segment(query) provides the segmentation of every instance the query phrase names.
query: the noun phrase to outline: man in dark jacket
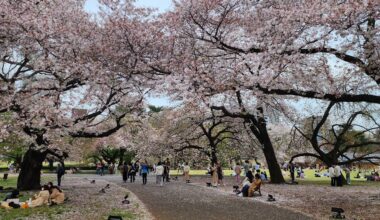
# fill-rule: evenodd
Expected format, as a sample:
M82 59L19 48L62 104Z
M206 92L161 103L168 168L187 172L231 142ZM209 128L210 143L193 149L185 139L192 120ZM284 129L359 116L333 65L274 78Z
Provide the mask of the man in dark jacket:
M59 186L61 186L61 179L64 174L65 174L65 170L63 166L62 167L61 163L58 163L57 172L58 187Z

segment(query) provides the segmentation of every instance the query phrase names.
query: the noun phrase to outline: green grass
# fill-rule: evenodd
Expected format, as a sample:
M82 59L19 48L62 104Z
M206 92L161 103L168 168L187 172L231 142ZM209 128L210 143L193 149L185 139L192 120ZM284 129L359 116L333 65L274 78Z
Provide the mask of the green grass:
M62 213L66 211L67 209L64 204L62 205L50 207L48 206L43 206L34 208L22 209L11 209L9 210L1 209L1 215L0 219L3 220L14 220L23 219L27 217L34 216L43 216L46 218L50 219L54 219L54 215L55 216Z
M14 220L23 219L27 217L34 216L43 216L49 219L54 219L55 215L62 213L67 209L64 204L57 206L52 207L44 206L38 207L31 209L32 208L26 209L14 209L6 210L0 208L1 215L0 220ZM10 176L7 181L0 180L0 185L6 187L16 187L17 181L17 176ZM28 200L32 196L38 192L34 191L22 191L19 198L20 202L24 202ZM42 176L42 182L44 183L52 180L55 177L49 176ZM2 201L5 197L7 193L0 193L0 200Z
M137 219L137 216L129 211L124 210L115 208L113 209L112 209L110 213L102 218L104 219L108 219L108 216L112 215L113 216L120 216L124 219L127 219L132 220Z
M4 188L11 187L16 187L17 183L17 176L10 176L9 175L8 180L5 181L2 179L3 175L1 175L0 184L0 186L3 186Z
M328 177L315 177L314 174L314 170L312 169L304 169L305 177L304 179L296 178L296 180L299 184L304 185L330 185L330 178ZM380 182L368 181L367 182L365 178L356 179L352 177L356 176L357 172L351 172L351 186L380 186ZM207 175L207 170L191 170L189 175L199 176L203 176ZM170 173L172 176L182 175L182 171L178 174L177 170L171 170ZM223 170L225 176L231 176L233 172L232 170ZM284 177L286 181L290 181L290 173L286 171ZM261 171L266 171L269 177L269 171L265 169ZM328 171L326 170L325 170L320 173L322 174L326 172ZM244 174L245 173L240 174L243 176Z

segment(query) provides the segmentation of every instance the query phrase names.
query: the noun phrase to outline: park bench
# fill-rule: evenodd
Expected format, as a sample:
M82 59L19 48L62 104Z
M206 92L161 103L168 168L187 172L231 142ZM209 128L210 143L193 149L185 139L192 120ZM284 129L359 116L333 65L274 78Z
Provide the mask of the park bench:
M4 173L3 177L3 181L6 181L8 178L8 173Z

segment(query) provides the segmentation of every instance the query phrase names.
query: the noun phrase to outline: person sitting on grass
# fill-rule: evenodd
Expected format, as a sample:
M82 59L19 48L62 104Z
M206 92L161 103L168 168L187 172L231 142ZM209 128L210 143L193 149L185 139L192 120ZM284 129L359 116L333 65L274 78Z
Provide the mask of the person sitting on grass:
M253 176L252 171L248 170L248 171L245 178L242 183L241 188L241 190L237 192L237 194L238 196L241 192L243 197L248 197L248 191L250 186L253 181Z
M261 172L260 176L261 180L265 180L263 181L267 180L265 174L264 176L264 172Z
M50 200L51 204L62 204L64 201L65 200L65 196L61 189L57 186L54 186L52 182L49 182L48 185L50 196Z
M48 185L44 185L39 193L33 196L31 203L31 204L28 206L32 208L40 206L47 204L48 204L50 196L49 189Z
M19 190L15 189L16 190L12 190L12 192L6 194L6 196L4 200L2 201L7 201L9 199L17 199L19 196Z
M255 173L255 179L252 183L248 190L248 195L249 197L253 197L255 191L259 189L261 187L262 181L260 176L261 175L257 173L256 175Z

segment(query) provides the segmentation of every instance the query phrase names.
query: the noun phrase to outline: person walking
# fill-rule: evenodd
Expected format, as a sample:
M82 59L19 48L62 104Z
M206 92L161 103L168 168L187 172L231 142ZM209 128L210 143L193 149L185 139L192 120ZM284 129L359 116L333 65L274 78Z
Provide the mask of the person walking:
M239 185L241 182L240 176L241 174L241 170L242 172L241 168L240 163L237 163L234 168L235 176L236 183Z
M190 174L189 176L190 171L190 167L188 163L189 162L186 162L183 168L185 182L188 183L190 182Z
M146 159L145 161L141 163L140 168L140 175L142 176L143 184L144 185L148 184L147 183L147 176L149 172L149 168Z
M129 174L130 181L131 183L135 182L136 170L136 164L132 164L130 161L129 166L130 167Z
M65 173L65 169L64 168L61 164L62 163L58 163L57 168L57 173L56 171L57 175L57 183L58 181L57 185L60 186L61 186L61 181L62 177Z
M158 163L155 169L156 179L156 184L160 184L160 186L163 186L164 176L163 178L164 171L164 167L163 167L161 162L158 162Z

